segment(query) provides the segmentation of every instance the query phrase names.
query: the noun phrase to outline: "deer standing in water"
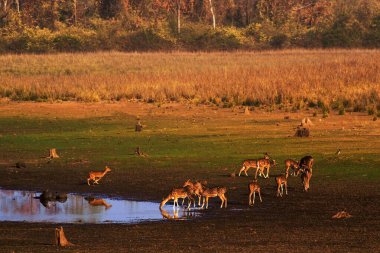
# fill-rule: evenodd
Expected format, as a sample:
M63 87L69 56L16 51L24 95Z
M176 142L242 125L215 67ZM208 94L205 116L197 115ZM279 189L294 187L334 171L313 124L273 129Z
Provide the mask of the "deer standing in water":
M249 203L250 207L252 205L253 207L255 200L255 195L256 191L258 193L260 198L260 202L262 202L261 194L261 190L259 184L258 185L257 180L252 181L254 182L249 183L248 188L250 192L249 195Z
M89 172L89 176L87 180L88 185L90 185L90 180L94 181L93 182L93 184L99 184L98 180L99 181L102 178L109 172L112 170L107 166L106 166L104 171L102 172L92 172L94 171Z
M277 186L277 197L280 196L282 197L283 195L283 189L285 186L285 193L287 196L287 185L288 173L284 174L286 175L281 175L276 177L275 179Z
M223 208L223 204L227 209L227 198L225 195L226 191L227 193L227 188L225 187L219 187L207 188L205 187L202 192L201 194L203 197L203 203L201 208L203 208L206 202L206 210L208 207L208 202L209 198L214 197L218 197L220 198L222 202L220 208Z
M177 204L177 207L179 207L178 200L180 198L188 198L189 200L187 209L189 210L190 208L192 200L194 204L195 207L195 201L193 197L191 196L195 193L194 192L190 186L185 186L187 187L179 188L174 188L166 198L164 198L160 204L160 210L170 199L174 200L173 210L174 209L175 209Z

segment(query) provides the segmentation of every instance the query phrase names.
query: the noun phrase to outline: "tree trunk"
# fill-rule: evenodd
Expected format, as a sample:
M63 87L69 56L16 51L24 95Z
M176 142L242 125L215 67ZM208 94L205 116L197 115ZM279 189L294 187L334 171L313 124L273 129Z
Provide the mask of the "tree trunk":
M177 30L178 34L180 34L181 28L181 0L177 0Z
M75 26L77 23L77 0L73 0L73 20Z
M215 31L216 27L216 21L215 16L214 9L213 5L212 0L209 0L210 6L210 10L212 15L213 21L213 28Z

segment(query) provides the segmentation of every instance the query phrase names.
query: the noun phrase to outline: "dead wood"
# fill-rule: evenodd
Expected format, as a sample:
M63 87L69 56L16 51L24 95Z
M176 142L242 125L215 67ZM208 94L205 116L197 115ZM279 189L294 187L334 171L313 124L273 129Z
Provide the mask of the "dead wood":
M331 217L334 219L349 218L350 218L353 216L349 214L349 213L345 211L340 211L342 212L339 212L333 216Z
M141 156L144 157L149 156L141 150L140 147L138 147L135 149L135 153L137 156Z
M74 246L74 244L70 243L67 239L64 233L63 227L61 226L60 228L56 228L55 231L55 239L56 245L63 247L70 246Z
M55 158L59 158L59 155L57 153L56 148L52 148L54 149L50 149L49 152L49 156L46 158L54 159Z
M298 126L296 130L295 136L298 137L309 137L310 135L310 129L305 127Z
M140 121L138 121L135 126L135 131L137 132L141 132L143 128L143 126Z

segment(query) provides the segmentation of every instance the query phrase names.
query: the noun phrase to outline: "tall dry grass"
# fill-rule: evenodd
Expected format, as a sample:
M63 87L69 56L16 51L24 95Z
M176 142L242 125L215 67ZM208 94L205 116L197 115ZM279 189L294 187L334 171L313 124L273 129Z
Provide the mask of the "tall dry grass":
M123 53L116 52L80 54L28 55L0 55L0 97L6 97L15 100L66 100L89 101L139 99L150 102L155 101L188 101L196 103L214 103L221 106L246 105L276 105L284 107L301 108L307 106L355 108L362 111L369 106L380 105L380 50L287 50L283 51L216 53Z

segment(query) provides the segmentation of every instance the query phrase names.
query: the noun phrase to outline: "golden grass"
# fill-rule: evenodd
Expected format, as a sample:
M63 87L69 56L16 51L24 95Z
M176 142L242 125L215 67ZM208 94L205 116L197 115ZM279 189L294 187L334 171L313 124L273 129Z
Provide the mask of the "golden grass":
M205 103L211 101L219 105L260 104L270 105L277 104L302 107L305 103L321 101L326 104L343 103L347 106L359 105L363 107L380 103L380 50L287 50L281 51L219 53L122 53L118 52L81 54L27 55L0 55L0 97L7 97L13 100L66 100L89 101L132 99L141 99L145 101L190 101L196 103Z

